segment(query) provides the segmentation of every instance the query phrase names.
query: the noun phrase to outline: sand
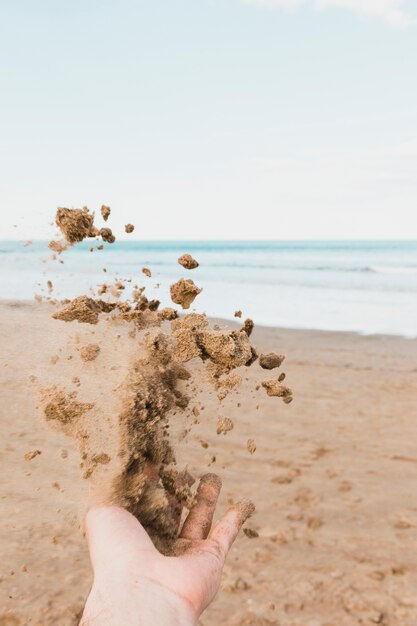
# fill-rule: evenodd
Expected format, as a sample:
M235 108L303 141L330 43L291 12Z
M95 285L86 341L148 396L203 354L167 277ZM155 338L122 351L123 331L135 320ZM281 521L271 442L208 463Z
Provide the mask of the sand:
M160 551L170 555L177 536L183 507L189 511L195 501L191 488L195 480L184 463L181 468L177 463L176 445L183 436L172 428L180 424L185 434L190 432L195 412L188 407L209 382L218 391L219 404L243 379L232 370L253 365L255 350L248 339L254 325L248 320L237 330L217 330L220 326L209 322L204 315L192 314L170 322L158 311L159 301L154 305L141 294L140 299L132 302L126 300L110 304L84 296L77 297L50 317L66 325L61 332L61 351L66 350L73 369L68 373L68 364L56 355L48 361L53 365L36 384L40 397L40 407L46 422L78 442L83 479L91 479L92 502L103 504L116 504L125 508L141 522ZM103 350L108 357L98 360L97 368L85 368L82 383L78 375L77 362L71 358L74 346L85 363L95 361ZM118 385L113 377L115 344L125 357L123 367L119 367ZM218 421L218 432L226 432L234 426L229 417ZM82 332L75 329L72 321L83 324ZM116 289L125 289L120 281L115 282ZM71 389L70 381L82 389ZM101 465L109 466L103 476ZM103 378L112 383L102 384Z
M194 420L198 421L178 445L177 455L189 462L189 472L197 476L209 470L220 474L224 485L218 515L240 496L253 497L257 510L233 548L224 573L221 592L200 622L205 626L225 623L235 626L343 626L383 624L391 626L414 626L417 622L416 572L417 514L414 497L417 474L415 403L417 388L415 341L384 337L361 337L351 334L263 329L255 327L251 339L261 352L286 353L285 370L296 397L288 407L278 398L269 396L258 382L266 377L258 362L243 370L244 384L239 387L239 397L233 387L219 406L217 392L208 386L189 408ZM0 304L0 335L2 343L0 429L5 444L1 457L2 528L1 541L0 625L4 626L33 624L40 626L76 624L92 578L80 525L88 483L80 477L79 458L75 443L59 431L46 429L39 418L35 377L41 379L52 367L70 369L78 358L80 386L73 385L80 395L88 368L99 368L100 361L109 357L103 348L94 361L82 362L74 344L69 351L62 330L74 326L80 334L79 346L87 345L90 332L101 333L101 324L62 323L51 318L49 304ZM112 385L117 386L125 355L123 339L112 355ZM218 419L227 415L235 427L224 436L217 434ZM105 456L95 458L99 472L107 472L111 465ZM256 442L256 451L251 456L245 447L249 438ZM46 353L58 356L54 366L43 358ZM284 366L267 374L275 381ZM99 389L110 383L107 376L98 381ZM90 398L79 395L78 402L88 403Z
M220 416L217 422L217 426L216 430L217 434L226 434L233 429L234 425L233 421L228 417Z
M170 286L171 300L176 304L180 305L184 309L189 309L198 294L201 293L202 289L197 287L194 282L190 279L181 279L174 284Z
M200 266L197 260L192 257L189 253L185 253L178 258L178 263L186 269L191 270L196 268Z
M107 221L111 213L111 209L109 206L103 205L102 205L100 210L102 217L104 221Z
M69 247L88 238L94 238L101 237L103 241L110 243L114 243L116 238L113 234L111 229L107 227L98 229L95 224L95 213L90 211L87 207L78 209L59 207L56 212L55 223L64 239L52 240L49 244L49 248L54 252L61 254ZM104 221L107 221L111 211L109 207L103 205L100 212ZM90 247L90 252L94 252L94 247Z
M273 353L269 353L265 355L261 354L259 357L259 363L262 368L269 370L274 369L280 367L286 356Z
M70 301L66 302L64 306L57 311L52 312L52 317L57 320L68 322L76 321L80 323L97 324L101 313L111 311L117 306L113 303L107 303L101 300L95 300L87 296L80 296Z
M77 442L83 478L90 481L90 504L113 504L125 508L137 518L161 553L172 554L178 534L182 514L193 507L196 498L191 489L195 479L188 470L186 461L180 468L177 462L176 446L191 430L189 406L210 382L216 392L219 405L242 381L242 376L232 370L253 365L257 359L257 351L249 340L255 324L249 318L235 331L210 323L203 314L190 314L179 320L177 311L158 312L160 301L147 299L142 288L135 287L132 297L122 298L127 278L115 280L114 285L99 285L98 294L113 297L115 301L103 300L84 295L60 302L46 298L57 310L48 314L55 320L69 325L62 330L60 352L66 349L72 368L56 354L43 354L50 366L39 380L31 380L38 393L40 411L46 423ZM86 207L82 209L57 208L55 221L63 236L63 249L87 238L100 236L111 243L115 240L109 228L98 229L94 224L95 214ZM201 291L191 280L181 279L170 287L172 300L186 310ZM289 400L293 392L276 381L263 381L268 394ZM95 361L101 352L107 353L107 358L98 360L97 368L86 367L82 381L72 353L75 347L84 363ZM125 357L115 386L113 355L116 351L116 344ZM233 428L233 420L224 416L218 420L217 433L226 433ZM177 260L189 270L199 265L188 253ZM264 358L272 362L268 369L278 366L277 355L271 354ZM111 210L103 205L100 214L105 221ZM257 446L249 441L246 447L252 455ZM74 332L73 321L87 327ZM133 233L134 225L127 224L124 231ZM173 426L179 424L183 432L174 432ZM25 461L34 458L30 452L24 455ZM143 272L150 278L150 269L142 268ZM48 281L49 295L53 289L52 282ZM191 413L195 416L199 408L194 406ZM109 466L104 473L101 466ZM211 463L217 460L213 453Z

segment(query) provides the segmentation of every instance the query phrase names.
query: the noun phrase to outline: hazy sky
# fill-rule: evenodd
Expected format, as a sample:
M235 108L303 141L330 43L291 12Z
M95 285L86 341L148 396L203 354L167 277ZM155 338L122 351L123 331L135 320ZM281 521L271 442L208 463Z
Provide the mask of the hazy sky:
M129 220L136 224L135 236L148 239L181 238L273 239L290 238L415 238L417 234L417 9L415 0L64 0L0 0L0 205L2 238L47 238L55 206L99 208L103 203L112 206L116 231Z

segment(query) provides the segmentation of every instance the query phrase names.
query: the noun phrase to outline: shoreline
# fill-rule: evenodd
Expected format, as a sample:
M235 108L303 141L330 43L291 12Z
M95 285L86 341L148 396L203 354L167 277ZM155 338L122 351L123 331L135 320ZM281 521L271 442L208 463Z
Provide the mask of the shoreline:
M380 339L400 339L408 341L417 341L417 336L412 336L396 334L380 333L367 333L363 331L343 330L323 329L303 327L303 328L296 327L276 326L257 324L254 319L256 329L271 330L287 332L324 333L322 334L349 336ZM34 300L22 299L6 299L0 298L0 307L4 306L12 308L18 308L24 306L28 307L33 306L39 307L48 306L48 302L39 303ZM236 318L228 318L213 316L209 316L209 319L222 323L240 325ZM244 314L241 319L244 319Z

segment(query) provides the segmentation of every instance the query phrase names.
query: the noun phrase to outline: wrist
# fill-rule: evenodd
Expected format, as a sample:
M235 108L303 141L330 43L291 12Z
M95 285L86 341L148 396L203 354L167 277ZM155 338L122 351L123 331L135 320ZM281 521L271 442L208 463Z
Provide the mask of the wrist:
M118 583L117 587L110 581L98 584L95 582L86 603L80 626L196 626L198 617L192 607L187 601L168 589L162 587L147 580L130 583L123 586Z

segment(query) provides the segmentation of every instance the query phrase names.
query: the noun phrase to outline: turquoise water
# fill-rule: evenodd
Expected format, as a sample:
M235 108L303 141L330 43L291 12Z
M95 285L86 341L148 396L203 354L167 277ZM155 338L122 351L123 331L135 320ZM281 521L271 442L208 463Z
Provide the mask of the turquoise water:
M52 280L57 297L73 297L115 277L132 277L134 282L151 286L161 282L160 289L149 288L149 294L169 305L169 284L182 276L191 277L204 290L195 302L197 309L210 315L231 319L235 310L239 308L259 324L280 327L355 331L363 333L380 333L417 337L417 242L304 242L117 242L101 251L89 252L90 243L79 244L61 255L64 265L52 260L46 242L36 242L25 248L22 242L4 242L0 243L0 299L32 299L35 293L45 293L47 279ZM179 266L175 260L186 250L200 261L200 267L190 273ZM149 267L153 274L151 280L144 277L140 270L143 266Z

